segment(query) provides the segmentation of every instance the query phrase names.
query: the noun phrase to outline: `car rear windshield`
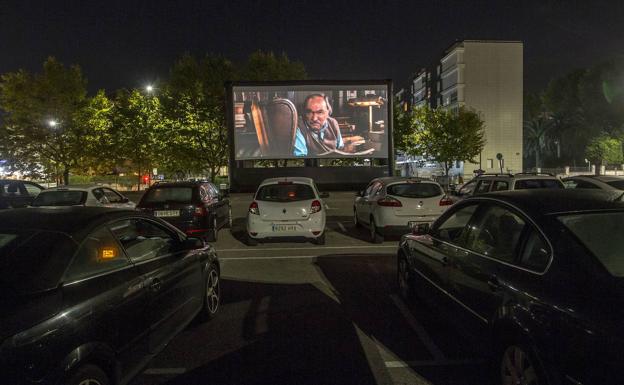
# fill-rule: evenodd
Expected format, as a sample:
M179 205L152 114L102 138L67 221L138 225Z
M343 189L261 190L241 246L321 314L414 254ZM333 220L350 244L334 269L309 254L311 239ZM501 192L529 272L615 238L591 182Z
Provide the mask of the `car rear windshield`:
M605 212L603 213L586 213L561 216L558 218L587 248L613 276L620 277L624 277L624 253L622 250L621 244L618 240L623 239L624 235L624 212Z
M26 294L56 287L75 250L75 243L65 233L47 231L31 230L0 229L0 271L4 272L0 276L0 287L13 293Z
M560 189L564 188L563 184L559 181L555 179L522 179L524 180L519 180L515 182L515 190L526 189L549 188Z
M617 181L613 181L605 182L609 185L615 188L620 190L624 190L624 180L615 180Z
M41 193L37 196L33 202L32 206L66 206L81 205L85 203L87 195L87 193L83 191L60 191L45 191Z
M170 202L191 203L193 199L193 188L189 186L176 186L166 187L159 187L150 189L143 198L142 203L159 203Z
M288 202L308 200L315 199L315 195L311 186L303 184L292 183L294 184L274 184L262 186L258 191L255 199L259 201L282 202Z
M386 190L387 194L401 197L412 198L428 198L437 196L442 195L442 191L439 185L431 183L400 183L388 186Z

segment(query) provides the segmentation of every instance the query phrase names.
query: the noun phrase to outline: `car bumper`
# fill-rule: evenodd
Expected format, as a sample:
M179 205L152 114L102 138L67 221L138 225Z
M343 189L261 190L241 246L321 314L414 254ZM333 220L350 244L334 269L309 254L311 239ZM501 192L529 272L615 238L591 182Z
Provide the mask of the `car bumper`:
M247 231L250 237L256 239L285 238L298 238L315 239L323 235L325 228L325 220L324 216L318 215L311 215L308 220L298 221L265 221L256 216L249 215L247 219ZM281 225L290 228L284 231L279 230Z

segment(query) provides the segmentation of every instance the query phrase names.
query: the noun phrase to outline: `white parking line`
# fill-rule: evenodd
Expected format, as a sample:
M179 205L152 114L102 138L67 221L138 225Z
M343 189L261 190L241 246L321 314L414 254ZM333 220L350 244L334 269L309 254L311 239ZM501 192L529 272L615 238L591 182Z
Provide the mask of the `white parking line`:
M473 365L482 364L486 362L486 360L470 359L464 359L462 360L443 360L439 361L435 360L411 361L386 361L384 365L388 368L401 368L412 367L435 366Z
M398 245L354 245L352 246L329 246L307 247L296 248L296 247L269 248L264 248L260 247L256 248L244 248L222 249L216 249L217 252L231 252L252 251L270 251L293 250L315 250L346 249L379 249L388 248L397 249Z
M422 325L419 324L402 300L397 296L398 295L393 294L389 295L397 307L408 323L416 333L421 341L422 341L434 358L434 361L439 362L447 361L443 353L439 347L435 344Z
M346 229L344 225L339 221L337 223L340 229L344 232L346 232Z
M143 374L148 375L175 375L182 374L186 372L186 368L147 368L143 373Z

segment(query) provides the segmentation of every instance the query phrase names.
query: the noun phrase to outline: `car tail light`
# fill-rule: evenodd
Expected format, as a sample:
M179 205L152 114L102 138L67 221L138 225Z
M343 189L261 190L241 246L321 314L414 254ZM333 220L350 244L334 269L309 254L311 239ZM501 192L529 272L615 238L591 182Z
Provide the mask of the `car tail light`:
M449 197L445 196L440 200L439 205L440 206L448 206L453 204L453 202Z
M389 207L402 207L402 203L397 199L390 197L386 197L381 199L380 198L377 202L378 206Z
M194 215L197 216L205 216L207 215L207 211L205 207L202 205L200 205L195 207Z
M249 213L256 215L259 215L259 210L258 203L254 201L254 202L251 203L249 207Z
M311 205L311 214L313 214L321 211L322 207L321 202L317 200L314 200Z
M312 234L314 235L318 235L322 232L320 231L312 231Z

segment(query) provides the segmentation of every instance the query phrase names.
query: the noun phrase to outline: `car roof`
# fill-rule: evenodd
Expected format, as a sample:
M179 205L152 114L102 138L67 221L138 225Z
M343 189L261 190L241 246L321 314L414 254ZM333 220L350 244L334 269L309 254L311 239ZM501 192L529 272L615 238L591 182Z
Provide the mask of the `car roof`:
M418 177L402 177L394 176L392 177L382 177L373 179L373 181L378 181L382 183L383 184L388 185L394 183L411 181L424 182L432 183L434 184L438 184L438 183L429 179L422 178Z
M68 186L59 186L45 190L46 191L90 191L97 188L102 188L106 187L109 188L109 187L101 185L70 185Z
M603 190L559 189L528 189L521 190L494 192L467 198L464 202L493 199L505 202L518 208L535 218L553 214L589 211L612 210L624 210L624 196L623 192Z
M310 185L314 183L314 181L312 178L304 177L277 177L275 178L269 178L264 180L259 184L261 185L274 184L281 182L288 182L297 183L308 184Z
M504 173L500 174L481 174L475 178L494 178L498 177L507 178L511 178L520 180L523 179L561 179L553 175L547 174L527 173L507 174Z
M204 181L173 181L169 182L158 182L149 187L151 188L174 187L192 187L199 186L199 185L211 183L212 182Z
M624 180L624 177L620 176L602 175L578 175L576 176L572 176L564 178L567 179L580 178L584 179L597 180L603 182L607 182Z
M50 231L58 231L70 234L83 230L95 221L107 219L113 220L117 217L123 217L129 214L140 216L146 216L134 210L116 209L101 207L65 206L61 207L39 207L19 208L0 211L0 228L5 228L36 229Z

